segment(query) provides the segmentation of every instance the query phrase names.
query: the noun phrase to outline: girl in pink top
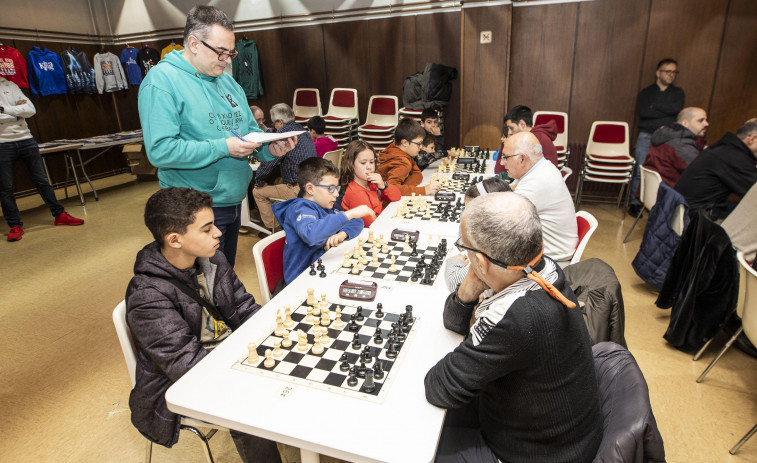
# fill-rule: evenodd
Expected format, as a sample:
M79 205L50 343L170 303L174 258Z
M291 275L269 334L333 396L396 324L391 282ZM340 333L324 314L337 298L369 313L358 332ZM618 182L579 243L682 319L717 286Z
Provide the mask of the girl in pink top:
M346 185L342 206L345 211L364 204L372 208L378 216L383 210L383 201L398 201L401 197L401 193L397 187L386 182L376 170L377 157L374 148L366 142L361 140L355 140L348 145L343 156L341 166L341 182L343 189ZM367 215L363 219L366 228L370 226L374 219Z

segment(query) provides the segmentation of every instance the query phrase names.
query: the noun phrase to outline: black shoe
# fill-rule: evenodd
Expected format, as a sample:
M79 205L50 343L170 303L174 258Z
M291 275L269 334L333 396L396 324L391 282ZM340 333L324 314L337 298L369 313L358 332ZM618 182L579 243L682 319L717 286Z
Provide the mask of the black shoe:
M640 216L641 215L643 210L643 206L640 204L630 204L627 210L627 213L631 216L635 218Z
M271 235L271 233L261 231L260 233L259 231L257 236L261 239L263 239Z

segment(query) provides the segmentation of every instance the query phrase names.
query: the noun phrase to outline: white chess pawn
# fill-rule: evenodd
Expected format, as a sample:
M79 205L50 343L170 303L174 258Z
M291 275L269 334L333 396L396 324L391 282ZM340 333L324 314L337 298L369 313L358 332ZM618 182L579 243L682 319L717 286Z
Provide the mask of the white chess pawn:
M312 288L308 288L310 289L307 289L307 305L311 305L312 306L315 302L314 295L314 291Z
M273 353L274 357L279 358L283 356L284 352L281 348L282 343L281 340L275 340L274 343L274 348Z
M277 322L276 327L273 333L277 336L282 336L282 335L285 330L283 323L283 319L281 314L280 311L277 314Z
M265 357L264 366L267 368L271 368L275 366L275 361L273 358L271 349L266 349L265 353Z
M368 241L368 242L372 244L374 241L374 232L373 230L369 230Z
M317 301L313 304L313 309L312 313L314 317L313 323L317 323L319 318L321 309L320 310L321 304L321 302ZM325 300L325 293L322 293L322 300Z
M298 336L298 342L297 347L296 345L298 351L303 352L307 351L308 347L307 340L307 335L302 330L298 330L297 332Z
M291 347L292 343L291 337L291 332L287 331L285 331L281 345L286 348L287 348Z
M295 323L291 316L291 307L289 306L285 306L285 315L284 326L285 328L290 329L295 325Z
M308 306L307 309L307 314L304 320L307 323L313 323L314 319L313 312L313 308L310 306Z
M326 299L326 294L322 292L320 304L320 309L322 310L326 309L329 305L329 304Z
M409 240L409 234L408 236L406 233L404 242L402 250L406 252L409 251L410 251Z
M248 346L248 355L247 362L250 364L254 364L258 363L259 359L259 356L257 352L257 347L255 343L249 343Z
M397 270L395 263L396 259L392 254L391 259L391 264L388 270L390 272L396 272Z
M379 264L377 251L373 251L372 254L372 256L371 265L375 266Z
M345 267L349 267L351 266L350 255L351 254L349 250L345 250L344 256L344 260L342 266Z
M321 343L321 339L320 334L316 336L313 346L311 350L312 353L318 355L322 354L324 351L323 345Z
M353 274L359 274L360 272L359 262L354 262L353 265L351 272Z
M356 245L353 249L352 257L357 259L358 258L360 257L360 248L357 246Z
M389 249L387 245L385 243L382 247L381 252L385 254L387 254L389 251Z
M341 318L341 307L337 305L336 311L335 309L336 315L335 319L332 324L332 328L340 330L344 327L344 323Z
M327 307L322 309L321 314L321 318L320 322L321 326L326 327L331 323L331 319L330 312Z
M324 326L323 325L320 329L320 344L325 347L331 340L331 339L328 335L328 329Z

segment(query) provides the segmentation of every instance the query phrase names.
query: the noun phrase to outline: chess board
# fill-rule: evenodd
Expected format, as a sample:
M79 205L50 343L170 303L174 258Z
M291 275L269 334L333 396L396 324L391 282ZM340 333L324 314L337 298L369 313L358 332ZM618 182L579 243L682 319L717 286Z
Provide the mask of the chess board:
M324 347L323 353L317 354L311 353L314 340L313 329L314 325L305 321L308 306L304 300L292 313L291 317L294 322L292 333L301 330L307 333L308 348L304 353L298 350L296 341L288 348L282 347L283 355L275 359L275 365L269 368L264 366L264 354L267 349L274 350L274 342L283 339L274 333L274 329L260 341L256 343L259 360L253 364L249 364L247 352L231 368L249 373L275 378L299 385L303 385L348 396L379 403L384 401L391 383L402 360L407 354L409 345L415 335L420 318L414 316L412 321L404 328L405 340L396 342L397 358L387 358L389 335L392 325L403 317L399 314L383 309L384 314L382 318L377 317L375 307L363 307L362 312L365 320L356 322L358 331L349 331L350 317L357 312L357 306L341 306L341 318L345 325L343 329L335 329L332 322L328 329L328 334L331 339ZM358 377L357 385L351 386L347 384L349 372L341 369L341 359L344 354L350 367L359 367L361 354L367 345L372 355L371 361L365 364L366 368L374 368L376 362L380 362L384 374L382 378L374 378L375 389L367 393L363 387L365 379ZM328 303L331 319L335 321L337 304ZM357 349L353 348L354 333L358 333L361 347ZM381 331L383 339L381 343L375 343L375 337L377 326Z
M411 210L400 216L398 207L397 213L394 217L398 219L439 222L446 223L460 223L462 213L464 208L463 203L463 195L458 195L455 201L446 201L426 200L429 210L428 217L425 211L412 211L412 207L409 202L407 207ZM449 208L448 212L445 217L444 210ZM450 214L454 211L454 214Z
M471 174L468 180L452 180L451 178L447 181L441 181L442 187L440 191L445 192L451 192L455 193L464 197L464 196L470 187L471 186L482 181L491 176L485 176L481 174L477 175Z
M432 244L426 239L421 239L416 246L417 256L413 256L411 251L404 250L404 242L388 241L388 252L384 253L379 250L378 255L378 264L372 264L371 244L367 242L363 243L362 248L367 255L365 264L359 267L359 273L353 273L353 267L340 266L333 273L353 276L357 278L365 278L377 280L426 285L433 285L442 267L447 251L438 240ZM430 283L422 283L426 268L438 252L438 268L430 277ZM424 263L420 268L423 273L413 282L413 272L417 269L422 258ZM391 256L395 256L395 263L396 271L390 271L391 263ZM351 266L358 260L354 255L349 260Z
M486 173L489 161L485 160L477 160L471 163L463 162L458 158L455 165L455 172L466 173Z

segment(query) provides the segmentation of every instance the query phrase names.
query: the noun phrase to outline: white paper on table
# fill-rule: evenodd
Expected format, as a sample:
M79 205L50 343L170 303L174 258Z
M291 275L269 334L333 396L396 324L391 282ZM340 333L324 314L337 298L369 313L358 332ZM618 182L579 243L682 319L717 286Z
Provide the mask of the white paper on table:
M242 137L248 142L265 143L290 138L306 132L303 130L300 131L291 131L279 133L252 132Z

